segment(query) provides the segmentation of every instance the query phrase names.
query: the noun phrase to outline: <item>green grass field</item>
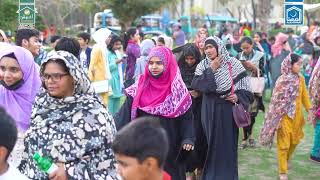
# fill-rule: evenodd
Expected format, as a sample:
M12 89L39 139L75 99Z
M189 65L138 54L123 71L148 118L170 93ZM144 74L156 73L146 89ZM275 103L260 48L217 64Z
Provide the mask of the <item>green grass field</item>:
M274 180L278 179L278 173L277 154L275 144L272 149L268 149L257 144L256 148L239 149L239 164L238 162L240 180ZM309 159L309 153L311 148L313 144L313 133L314 129L310 123L307 123L305 127L305 137L298 146L295 152L291 161L291 167L288 174L289 180L320 180L320 164L313 163ZM254 136L256 140L262 127L264 119L264 113L260 112L256 120L254 128ZM267 104L270 98L266 98L265 106ZM239 139L240 141L242 137L242 129L240 134Z

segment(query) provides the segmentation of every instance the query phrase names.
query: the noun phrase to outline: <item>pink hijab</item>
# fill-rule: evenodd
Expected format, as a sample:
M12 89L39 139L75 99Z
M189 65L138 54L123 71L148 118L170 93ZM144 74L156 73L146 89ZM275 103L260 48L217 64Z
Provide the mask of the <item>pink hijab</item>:
M285 50L291 51L291 50L288 44L286 43L285 47L284 48L284 43L288 41L288 35L285 34L280 32L276 37L276 40L274 46L273 44L271 48L272 56L275 57L281 54L282 49L287 49Z
M150 114L154 115L163 116L169 118L174 118L178 117L188 111L192 104L192 100L187 88L184 83L181 76L176 60L173 54L170 49L163 47L154 47L151 51L148 57L148 60L153 57L159 57L163 63L165 67L163 73L160 77L156 78L152 76L148 68L148 64L146 66L144 74L140 76L136 83L131 86L125 90L128 95L132 96L134 100L133 100L131 112L131 119L134 119L137 115L137 110L138 108L143 111Z

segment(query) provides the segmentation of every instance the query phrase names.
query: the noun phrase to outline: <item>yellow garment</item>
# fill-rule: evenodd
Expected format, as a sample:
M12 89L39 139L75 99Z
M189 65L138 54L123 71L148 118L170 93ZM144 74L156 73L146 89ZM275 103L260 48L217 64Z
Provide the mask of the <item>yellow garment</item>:
M109 71L108 66L106 63L106 50L102 49L104 48L100 46L94 46L91 53L91 58L88 73L89 79L93 82L107 80L109 80L111 76ZM108 103L108 99L109 99L108 93L102 93L98 95L102 96L103 102L107 107Z
M305 83L304 77L300 76L300 82L299 91L298 95L296 99L296 110L295 114L294 119L289 118L286 114L280 123L280 127L277 131L277 144L278 154L279 174L288 174L288 167L287 162L291 157L296 147L304 136L303 129L305 122L303 115L302 107L303 105L307 111L311 108L311 104Z

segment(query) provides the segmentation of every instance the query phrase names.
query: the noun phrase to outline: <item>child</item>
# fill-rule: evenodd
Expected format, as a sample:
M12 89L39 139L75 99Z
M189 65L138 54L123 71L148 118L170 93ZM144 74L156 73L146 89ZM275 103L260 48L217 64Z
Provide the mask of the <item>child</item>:
M90 34L84 32L77 35L79 44L80 44L81 49L80 52L80 60L82 64L86 71L87 72L89 67L91 55L92 47L91 49L88 45L90 41Z
M279 175L280 180L288 180L288 161L290 161L295 150L300 141L304 136L303 129L305 122L302 109L303 105L308 112L311 107L311 104L303 76L299 74L302 64L302 58L295 54L289 54L282 63L281 70L282 75L279 77L274 88L268 112L266 113L264 125L261 131L260 138L260 144L271 147L273 142L273 137L277 131L277 149L278 153Z
M161 126L159 122L149 117L142 117L144 118L139 118L133 121L119 131L116 135L112 148L115 154L118 165L118 172L124 180L169 180L171 179L163 170L164 163L169 149L168 144L168 139L165 130Z
M8 164L7 160L9 156L15 145L17 138L17 130L15 122L4 110L3 108L0 108L0 179L3 180L15 179L24 180L29 180L25 176L20 173L17 169L12 166Z

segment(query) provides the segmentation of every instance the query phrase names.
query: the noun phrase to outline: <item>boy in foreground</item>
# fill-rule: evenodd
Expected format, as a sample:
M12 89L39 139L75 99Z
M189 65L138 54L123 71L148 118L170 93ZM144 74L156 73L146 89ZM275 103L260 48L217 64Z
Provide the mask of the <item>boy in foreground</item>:
M170 176L163 171L164 163L169 149L168 144L168 139L165 130L161 126L159 122L149 117L142 117L144 118L139 118L133 121L119 131L116 135L112 148L115 154L118 165L118 172L121 177L125 180L171 180Z
M3 180L10 180L15 179L24 180L28 180L28 178L23 175L14 167L10 165L7 161L10 154L14 147L17 139L17 130L15 122L5 111L4 109L0 107L0 179Z

